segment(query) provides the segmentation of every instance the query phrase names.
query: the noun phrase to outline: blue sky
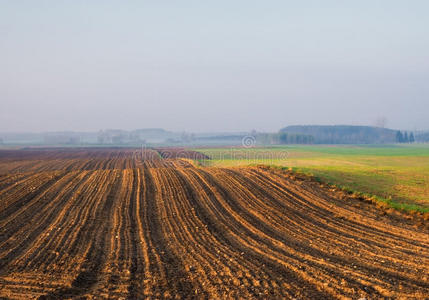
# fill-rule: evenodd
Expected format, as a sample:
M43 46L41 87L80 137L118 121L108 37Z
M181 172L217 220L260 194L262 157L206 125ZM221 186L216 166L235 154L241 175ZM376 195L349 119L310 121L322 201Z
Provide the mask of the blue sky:
M203 131L245 131L249 130L274 131L291 124L341 124L374 125L379 118L386 118L388 127L407 129L429 129L429 1L240 1L0 1L0 131L95 130L106 128L132 129L150 127L161 127L172 130Z

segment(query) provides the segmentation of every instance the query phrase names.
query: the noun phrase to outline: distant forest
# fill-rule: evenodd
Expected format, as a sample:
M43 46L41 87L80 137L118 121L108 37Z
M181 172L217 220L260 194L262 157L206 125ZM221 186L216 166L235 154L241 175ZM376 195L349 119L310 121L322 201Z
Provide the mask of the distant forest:
M429 132L420 132L415 135L415 138L416 142L424 143L428 143L429 141Z
M413 132L401 131L377 127L365 126L339 125L327 126L311 125L307 126L303 125L297 125L295 126L289 126L282 129L276 134L271 136L268 134L261 134L260 138L261 143L284 144L376 144L399 143L412 143L416 140Z

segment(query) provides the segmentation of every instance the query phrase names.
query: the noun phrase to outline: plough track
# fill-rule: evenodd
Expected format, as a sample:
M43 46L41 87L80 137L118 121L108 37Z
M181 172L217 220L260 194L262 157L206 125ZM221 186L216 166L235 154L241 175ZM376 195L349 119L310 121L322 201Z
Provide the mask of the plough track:
M398 297L423 299L429 295L429 232L427 227L418 227L411 223L396 221L363 203L358 205L312 183L291 179L279 171L259 167L237 168L197 168L190 162L177 159L163 159L155 150L116 149L57 151L50 150L26 152L21 156L13 152L0 153L0 170L10 170L0 177L0 297L21 299L36 298L52 299L80 297L141 299L146 298L282 298L313 299L366 297L371 298Z

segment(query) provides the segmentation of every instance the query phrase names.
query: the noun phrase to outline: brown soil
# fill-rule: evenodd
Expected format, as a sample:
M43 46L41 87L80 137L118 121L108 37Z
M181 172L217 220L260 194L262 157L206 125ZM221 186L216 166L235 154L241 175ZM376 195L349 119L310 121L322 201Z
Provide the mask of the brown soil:
M268 299L289 298L304 299L351 298L414 298L423 299L429 295L429 229L424 218L383 209L365 201L290 173L263 167L231 168L199 168L181 159L162 159L151 150L115 149L87 150L40 150L36 153L18 151L0 154L0 298L43 298L47 299L82 298L259 298Z

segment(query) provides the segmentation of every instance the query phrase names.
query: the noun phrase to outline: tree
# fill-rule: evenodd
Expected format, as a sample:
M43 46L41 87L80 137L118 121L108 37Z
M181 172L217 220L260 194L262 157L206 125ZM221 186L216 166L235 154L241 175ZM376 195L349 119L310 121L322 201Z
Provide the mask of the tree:
M375 122L375 126L381 128L385 128L387 123L387 121L386 117L382 116L381 116L377 118Z
M287 144L288 142L288 134L286 133L280 133L279 140L281 145L282 144Z
M415 141L414 135L412 131L409 136L409 141L410 143L414 143Z
M398 130L396 133L396 142L398 143L402 143L403 141L403 136L401 132L401 131Z
M406 131L404 132L403 141L404 143L408 143L409 141L408 134Z

